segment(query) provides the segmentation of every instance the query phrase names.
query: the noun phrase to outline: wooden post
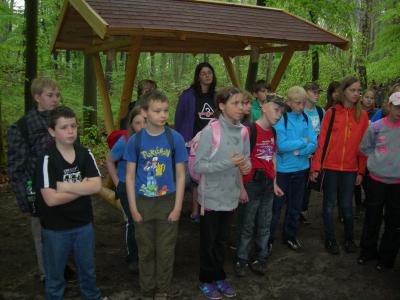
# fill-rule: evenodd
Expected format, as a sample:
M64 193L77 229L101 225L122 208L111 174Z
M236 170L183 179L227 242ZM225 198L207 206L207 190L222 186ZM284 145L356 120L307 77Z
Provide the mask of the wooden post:
M234 70L233 65L230 58L226 55L222 54L221 55L223 59L227 70L233 85L238 88L240 88L240 83L236 75Z
M103 109L105 120L105 124L106 130L108 134L112 132L114 130L113 119L110 101L105 82L104 74L100 58L98 51L97 53L93 54L93 57L96 77L99 88L100 96L101 96Z
M293 55L295 50L294 49L292 46L289 46L287 50L285 51L283 56L277 69L273 78L271 82L271 87L272 91L275 91L280 82L283 75Z
M130 102L132 98L132 93L134 82L137 72L137 68L139 60L142 40L142 36L138 36L133 39L131 48L128 54L128 58L126 67L125 76L122 94L121 99L119 117L117 121L116 128L119 128L119 124L121 119L125 117L128 111L128 107Z

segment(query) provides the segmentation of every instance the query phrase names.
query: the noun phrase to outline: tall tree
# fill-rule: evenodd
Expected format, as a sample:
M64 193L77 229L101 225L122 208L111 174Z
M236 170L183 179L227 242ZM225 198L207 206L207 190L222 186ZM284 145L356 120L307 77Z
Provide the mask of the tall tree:
M32 81L37 75L37 47L38 25L38 0L25 0L25 19L26 23L25 30L26 46L24 54L25 60L25 87L24 91L25 99L25 113L29 111L34 105L34 103L30 91L30 86Z
M319 80L319 55L318 48L314 47L312 49L312 81L315 82ZM317 20L318 22L316 15L313 11L309 11L310 18L312 22L312 23L317 24Z
M84 83L83 106L83 115L84 127L87 128L94 125L97 125L97 97L96 82L96 78L94 70L93 59L91 55L84 55Z
M356 66L359 78L363 87L367 87L367 74L366 61L369 51L370 38L371 30L371 22L370 20L372 8L372 0L361 0L360 17L360 23L359 23L361 35L360 51L357 58L357 62Z

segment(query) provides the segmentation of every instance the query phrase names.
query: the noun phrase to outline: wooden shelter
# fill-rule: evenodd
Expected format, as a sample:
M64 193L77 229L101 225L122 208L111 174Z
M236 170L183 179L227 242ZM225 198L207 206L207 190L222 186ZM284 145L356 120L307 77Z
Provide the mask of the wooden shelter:
M307 21L282 10L262 7L200 0L65 0L51 44L51 50L65 49L78 50L93 55L96 75L103 106L106 130L110 132L119 126L119 120L126 115L132 93L140 52L189 53L196 54L203 53L218 54L222 57L233 85L240 87L231 60L234 56L249 55L256 49L260 53L283 52L281 61L271 82L272 88L276 89L294 52L307 50L310 45L320 45L331 44L342 49L348 49L350 42ZM109 97L106 90L104 74L99 53L111 50L128 52L127 66L121 99L119 117L114 124ZM112 191L103 188L100 195L118 207L119 203L115 201Z
M99 52L112 50L129 52L120 108L120 118L126 115L128 105L131 100L134 81L140 52L194 53L208 53L221 55L234 86L239 86L230 58L240 55L249 55L252 49L257 48L260 53L283 52L283 56L271 83L273 90L277 87L294 52L307 50L310 45L332 44L342 49L348 49L350 42L311 23L282 10L263 7L217 2L194 0L65 0L51 45L51 50L64 49L80 50L94 56L96 75L104 110L106 130L110 133L114 128L110 102L105 87L104 73L101 64ZM119 124L118 119L114 124Z

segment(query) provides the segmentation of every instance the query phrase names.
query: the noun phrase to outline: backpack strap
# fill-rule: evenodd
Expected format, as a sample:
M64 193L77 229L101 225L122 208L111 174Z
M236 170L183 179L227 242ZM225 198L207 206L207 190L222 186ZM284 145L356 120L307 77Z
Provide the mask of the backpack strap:
M219 121L216 119L209 121L209 125L211 126L212 134L212 152L210 156L211 157L213 157L216 153L219 147L221 138L221 127Z
M257 137L257 129L254 121L250 126L250 152L251 154L255 146Z
M323 110L320 106L316 105L316 109L319 117L320 123L321 125L322 123L322 119L323 121L324 114Z
M283 112L284 124L284 128L287 129L288 118L287 113L286 111L284 114ZM307 124L308 126L308 117L306 113L304 113L304 110L302 113L303 117Z
M303 111L302 113L303 117L305 120L308 126L308 118L307 114Z

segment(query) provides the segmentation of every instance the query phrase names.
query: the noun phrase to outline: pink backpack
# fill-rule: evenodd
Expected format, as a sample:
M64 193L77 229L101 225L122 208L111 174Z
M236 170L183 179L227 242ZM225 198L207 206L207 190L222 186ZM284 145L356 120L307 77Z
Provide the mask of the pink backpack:
M206 127L211 126L212 134L212 151L210 155L210 159L214 157L218 150L220 144L221 136L221 129L220 122L216 119L211 119L208 125L195 135L195 136L187 145L190 149L188 161L188 167L189 173L192 179L198 184L202 175L194 171L194 165L196 158L196 151L198 147L200 139L201 134ZM241 132L241 137L244 141L248 133L247 128L241 124L242 129Z

